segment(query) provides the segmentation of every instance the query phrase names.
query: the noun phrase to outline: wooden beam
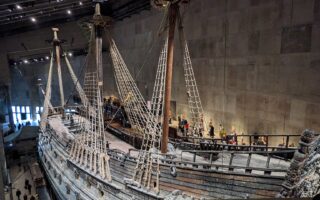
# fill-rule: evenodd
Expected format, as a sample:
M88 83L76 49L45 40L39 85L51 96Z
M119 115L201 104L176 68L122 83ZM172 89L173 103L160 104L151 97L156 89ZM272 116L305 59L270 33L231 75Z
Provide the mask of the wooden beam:
M173 63L174 41L174 36L175 30L176 20L178 9L178 4L170 4L169 11L169 32L168 37L167 68L166 72L165 89L165 93L164 110L163 125L163 129L161 147L161 153L167 153L168 138L169 130L169 121L170 107L171 95L172 75Z

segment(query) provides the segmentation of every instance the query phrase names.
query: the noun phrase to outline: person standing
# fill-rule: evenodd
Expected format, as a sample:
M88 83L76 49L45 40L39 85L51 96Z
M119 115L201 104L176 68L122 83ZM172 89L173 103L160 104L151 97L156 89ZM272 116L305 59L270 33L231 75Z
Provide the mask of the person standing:
M28 184L28 190L30 195L31 195L31 191L32 187L31 184Z
M188 134L189 124L186 120L185 125L186 137Z
M28 198L27 194L24 194L23 198L24 200L28 200Z
M212 121L213 120L210 120L209 125L209 136L212 138L214 138L214 127Z
M25 184L24 188L27 190L28 189L29 181L28 179L25 179Z
M17 188L16 195L18 199L19 200L20 200L21 191L18 189Z

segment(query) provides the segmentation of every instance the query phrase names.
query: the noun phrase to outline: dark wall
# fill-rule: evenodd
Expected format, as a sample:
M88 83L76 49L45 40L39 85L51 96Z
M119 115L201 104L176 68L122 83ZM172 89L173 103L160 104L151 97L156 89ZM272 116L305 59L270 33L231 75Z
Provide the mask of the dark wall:
M184 13L184 25L186 36L189 44L194 70L207 120L212 119L216 128L221 122L230 132L233 128L239 133L257 133L288 134L300 134L303 129L307 128L320 130L320 75L320 14L320 0L241 0L237 1L229 0L193 0ZM113 34L125 61L136 79L141 90L147 99L151 98L157 60L160 48L157 44L151 55L147 54L154 40L158 40L156 33L164 13L154 9L116 23L114 27ZM185 86L178 41L176 41L175 62L173 80L173 100L177 102L177 114L189 115L186 97ZM137 74L146 58L149 61L141 74Z

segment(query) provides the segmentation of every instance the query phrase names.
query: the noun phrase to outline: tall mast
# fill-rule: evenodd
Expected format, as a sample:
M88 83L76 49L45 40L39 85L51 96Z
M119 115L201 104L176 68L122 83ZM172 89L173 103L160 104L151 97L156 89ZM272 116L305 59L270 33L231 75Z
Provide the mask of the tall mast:
M176 22L176 18L178 10L178 3L174 3L169 5L169 29L168 36L167 67L166 73L165 88L165 93L164 108L163 125L163 129L161 145L161 153L167 153L169 126L170 102L171 100L172 76L173 62L174 40L174 35Z
M98 3L96 3L95 9L95 13L93 18L95 33L95 52L96 58L95 56L98 76L98 84L100 89L101 95L103 92L103 78L102 59L102 33L104 25L105 24L102 16L100 10L100 4Z
M52 28L52 30L54 33L53 44L55 48L56 56L57 66L58 78L59 84L60 96L61 106L63 109L64 105L64 95L63 86L61 70L60 53L60 43L61 43L58 37L57 32L60 30L57 28Z

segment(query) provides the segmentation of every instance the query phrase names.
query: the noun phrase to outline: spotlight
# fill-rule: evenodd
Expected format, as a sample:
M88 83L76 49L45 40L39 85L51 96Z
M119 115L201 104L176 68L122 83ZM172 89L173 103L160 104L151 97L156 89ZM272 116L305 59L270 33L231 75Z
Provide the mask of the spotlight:
M22 10L22 8L18 3L16 6L17 11L18 10Z
M72 52L69 52L68 55L70 57L74 56L73 55Z
M31 17L30 20L35 23L37 21L35 17Z
M41 81L43 79L39 78L38 77L38 81Z
M72 14L71 10L68 9L66 12L67 12L67 14L71 15Z
M35 62L38 62L38 59L34 59Z
M30 62L26 59L22 61L25 63L23 64L28 64Z
M79 5L82 6L84 4L80 1L79 0Z

